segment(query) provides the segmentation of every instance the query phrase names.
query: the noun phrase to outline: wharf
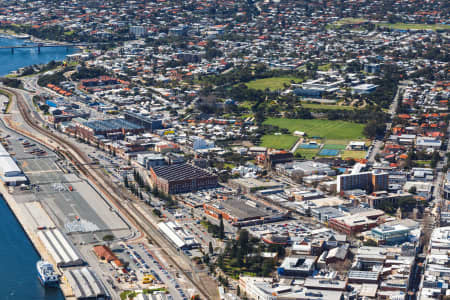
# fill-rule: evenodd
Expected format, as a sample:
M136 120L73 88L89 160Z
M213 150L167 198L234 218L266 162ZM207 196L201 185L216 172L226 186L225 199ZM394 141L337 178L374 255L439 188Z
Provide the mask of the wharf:
M21 225L36 250L43 259L50 262L55 266L57 265L42 243L38 237L37 232L36 233L37 228L32 228L31 224L27 222L26 213L20 205L16 202L14 198L9 192L6 186L2 183L0 183L0 193L3 197ZM72 290L70 286L60 270L57 268L54 269L61 275L60 288L65 298L66 299L71 300L76 299Z

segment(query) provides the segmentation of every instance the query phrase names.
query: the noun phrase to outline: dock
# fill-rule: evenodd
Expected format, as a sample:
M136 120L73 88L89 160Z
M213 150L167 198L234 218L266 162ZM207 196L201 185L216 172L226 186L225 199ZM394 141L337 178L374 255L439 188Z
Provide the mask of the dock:
M27 214L29 218L29 213L25 212L27 211L17 203L12 194L10 194L7 187L2 183L0 185L0 192L11 210L22 227L36 250L43 259L50 262L55 266L57 266L52 256L48 253L46 249L38 237L37 232L37 228L32 226L33 221L32 221L27 218ZM58 268L55 268L55 271L61 275L60 285L59 286L65 298L69 300L76 300L74 293L62 273Z

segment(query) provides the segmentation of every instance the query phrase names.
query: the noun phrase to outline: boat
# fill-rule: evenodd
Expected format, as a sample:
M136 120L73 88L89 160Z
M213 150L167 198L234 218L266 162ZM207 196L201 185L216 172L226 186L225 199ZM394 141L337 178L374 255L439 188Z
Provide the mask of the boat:
M58 286L59 281L59 277L57 273L55 272L52 264L46 261L40 260L36 263L36 267L38 272L38 276L43 286L47 286L54 287Z

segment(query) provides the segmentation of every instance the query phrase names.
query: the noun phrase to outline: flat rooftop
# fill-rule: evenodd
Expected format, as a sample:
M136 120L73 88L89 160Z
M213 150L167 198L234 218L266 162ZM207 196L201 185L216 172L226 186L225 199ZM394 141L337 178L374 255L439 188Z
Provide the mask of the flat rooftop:
M271 215L278 212L275 212L270 208L254 201L245 199L232 198L225 201L220 201L219 206L228 211L232 215L240 219L244 219L261 217Z
M208 177L215 176L207 171L198 167L188 164L174 164L176 165L159 166L155 166L151 168L159 178L160 177L168 181L174 181L189 180L197 178L203 178Z

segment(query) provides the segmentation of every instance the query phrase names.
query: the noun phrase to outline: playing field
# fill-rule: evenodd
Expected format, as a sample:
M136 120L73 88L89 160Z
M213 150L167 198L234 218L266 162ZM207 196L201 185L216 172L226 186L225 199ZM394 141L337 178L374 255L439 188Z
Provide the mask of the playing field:
M302 158L307 159L305 160L310 160L318 154L318 149L297 149L295 152L295 154L300 154Z
M341 121L314 119L296 119L274 118L269 118L263 123L265 124L274 125L283 128L287 128L290 132L299 131L305 132L310 137L320 137L329 140L344 140L346 141L364 139L363 131L364 125L345 121ZM335 144L331 142L328 144ZM335 143L340 144L342 143Z
M362 18L343 18L335 22L336 25L342 25L357 24L366 22L369 20Z
M290 135L266 135L262 137L260 146L271 148L278 149L290 150L298 140L298 137L297 137Z
M353 110L360 109L355 107L343 105L324 104L312 103L302 103L302 107L307 108L313 110L320 110L322 109L327 110Z
M296 83L300 83L304 80L294 77L290 76L285 76L287 77L274 77L254 80L249 82L245 83L247 87L251 89L264 90L267 88L271 90L277 90L284 89L284 84L290 85L289 84L293 81Z
M393 29L406 30L450 30L450 25L448 24L421 24L401 23L393 23L395 24L387 23L380 23L379 26L386 27Z

